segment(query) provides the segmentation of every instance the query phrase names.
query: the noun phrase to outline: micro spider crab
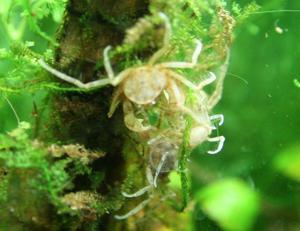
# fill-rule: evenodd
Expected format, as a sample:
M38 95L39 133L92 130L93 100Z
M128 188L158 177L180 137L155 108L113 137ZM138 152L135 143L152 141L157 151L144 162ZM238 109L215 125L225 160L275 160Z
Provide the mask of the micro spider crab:
M154 103L156 99L163 92L168 94L170 98L170 105L175 107L178 110L191 115L198 124L202 124L205 126L195 113L194 113L184 105L184 98L179 86L180 83L194 90L198 91L215 80L216 76L211 71L209 77L198 85L196 85L177 73L170 69L183 68L194 68L196 65L202 49L202 43L198 40L196 40L196 47L192 56L192 62L168 62L156 64L155 63L158 59L162 57L168 47L171 33L171 26L168 18L163 12L158 14L165 23L165 30L164 43L163 47L154 54L146 65L137 67L128 68L115 76L108 57L108 53L112 46L108 46L103 50L104 65L108 78L94 81L87 83L83 83L77 79L67 75L51 67L42 60L39 60L40 65L55 76L80 88L86 89L99 88L107 85L118 86L114 94L108 115L110 117L112 116L119 103L123 100L124 119L125 125L131 130L137 132L142 132L151 129L151 126L143 126L143 119L139 119L135 117L132 103L142 106Z
M214 150L208 151L209 154L216 154L222 149L225 138L221 136L210 138L211 131L217 128L210 121L218 120L221 126L223 122L223 115L217 115L209 116L208 113L217 100L216 95L221 94L215 90L216 94L208 99L203 89L205 86L210 84L216 80L215 74L209 71L209 77L196 85L171 69L189 68L193 68L197 65L198 59L202 49L202 44L200 40L196 40L196 46L192 56L191 62L170 62L156 63L164 54L168 48L171 34L171 25L167 16L163 13L159 13L159 17L164 21L165 27L165 34L163 40L163 46L149 59L148 63L142 66L127 68L115 76L109 60L108 53L112 46L108 46L103 50L104 67L107 73L108 78L98 80L87 83L83 83L77 79L67 75L51 67L42 60L39 60L40 65L45 69L60 79L84 89L100 88L107 85L111 85L118 88L116 88L108 114L111 117L120 103L123 102L124 119L124 123L129 130L139 133L149 133L156 128L149 125L145 126L142 119L136 117L135 113L134 106L142 107L155 103L159 96L163 95L167 98L169 109L191 116L194 121L190 136L190 146L194 147L205 141L217 142L219 146ZM160 160L155 170L154 177L150 166L147 167L146 176L149 185L131 194L121 192L124 196L129 198L141 196L157 187L157 180L160 173L164 171L166 163L171 154L176 156L178 144L172 144L171 140L165 139L162 144L171 151L162 150L160 156ZM182 85L186 86L198 93L200 108L194 111L185 106L185 95L182 89ZM116 215L115 219L125 219L135 214L145 207L151 198L149 198L124 215ZM154 150L160 148L158 142L149 140L148 145ZM178 132L182 132L180 128Z
M148 185L144 187L133 193L122 192L122 195L127 198L133 198L141 196L148 192L149 197L143 201L134 208L127 213L123 215L115 215L114 217L119 220L127 219L129 217L134 215L144 208L150 201L153 196L151 193L157 186L157 181L160 173L168 172L174 170L177 163L177 155L179 147L171 140L165 137L159 136L148 141L149 149L149 163L146 169L146 177ZM153 168L155 170L155 174L151 173Z
M169 172L177 169L177 165L179 146L175 141L164 136L159 136L152 139L148 141L149 151L149 163L146 169L146 177L148 185L144 187L133 193L122 192L122 195L127 198L132 198L139 197L147 193L149 194L148 198L144 200L135 207L125 214L121 215L115 215L114 217L119 220L127 219L127 218L136 214L144 208L150 201L153 196L152 194L154 189L157 188L157 184L158 178L161 173ZM214 130L218 128L214 125L212 125L211 121L218 121L218 126L222 125L224 121L223 115L219 114L215 115L209 117L208 114L202 113L202 119L208 123L211 127L205 127L201 125L196 126L192 128L191 132L189 145L193 147L207 140L211 142L219 142L217 149L208 151L209 154L215 154L221 151L225 138L222 136L212 138L208 138L208 135ZM155 173L152 173L152 168Z

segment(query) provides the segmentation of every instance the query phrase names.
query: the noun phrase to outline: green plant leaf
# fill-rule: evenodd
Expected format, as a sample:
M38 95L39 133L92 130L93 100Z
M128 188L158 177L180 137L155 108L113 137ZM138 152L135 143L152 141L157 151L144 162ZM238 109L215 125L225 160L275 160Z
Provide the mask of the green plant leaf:
M176 171L172 171L168 176L169 180L169 184L168 185L172 188L176 189L180 189L181 187L181 181L180 174L177 172Z
M241 230L241 231L250 229L252 225L259 210L259 198L256 192L252 190L249 186L242 181L238 179L225 179L213 183L198 192L195 197L197 202L199 203L203 211L213 220L217 222L219 226L225 230L232 230L236 231Z
M274 159L273 164L275 168L276 169L284 175L295 180L300 181L300 145L296 145L288 148L279 153Z
M299 87L300 89L300 81L298 79L294 79L294 82L295 86Z

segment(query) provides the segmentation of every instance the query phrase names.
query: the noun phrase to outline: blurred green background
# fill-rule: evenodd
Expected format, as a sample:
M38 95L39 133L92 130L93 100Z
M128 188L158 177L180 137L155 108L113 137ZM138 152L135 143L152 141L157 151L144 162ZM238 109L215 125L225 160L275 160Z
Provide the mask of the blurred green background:
M300 109L299 105L300 89L294 83L295 78L300 80L300 69L299 65L300 57L300 12L277 12L286 9L300 10L300 2L293 0L266 0L257 2L261 7L260 11L276 10L271 13L252 14L246 23L237 28L231 54L231 60L228 74L225 83L224 96L213 112L225 114L225 122L218 132L226 137L226 142L222 152L213 156L204 154L205 146L200 147L193 152L193 163L192 168L194 198L198 202L192 216L195 230L282 230L295 231L300 230L300 157ZM22 121L34 121L34 104L42 100L41 93L22 93L7 96L13 105ZM0 132L4 133L16 127L17 121L5 98L1 93L0 106ZM30 30L25 28L21 39L35 42L34 51L44 51L48 41ZM49 35L53 34L60 18L59 12L55 15L45 15L42 21L41 28ZM5 29L4 4L0 8L1 17L0 32L0 49L8 47L12 39ZM4 76L13 68L14 63L5 59L0 59L0 77ZM19 24L20 14L12 16L15 26ZM238 1L242 6L250 1Z
M254 221L253 230L300 230L300 134L299 130L300 120L300 89L295 86L294 79L300 79L300 68L299 64L300 56L300 12L276 12L261 14L253 14L248 22L237 29L231 55L231 60L222 100L215 109L215 113L224 113L225 123L220 129L220 133L227 137L223 152L216 156L200 155L195 150L194 157L201 166L197 168L199 177L193 182L198 182L196 188L203 187L203 182L214 182L218 180L224 181L228 178L240 178L260 199L257 217ZM232 218L232 230L243 230L243 216L250 216L256 213L252 207L257 199L250 200L242 195L235 195L235 199L240 196L235 203L245 203L245 207L249 206L249 210L236 207L234 202L228 207L228 201L222 199L223 194L227 192L223 185L217 185L218 189L204 200L203 203L218 199L220 203L211 205L208 214L224 226ZM300 9L300 2L291 0L281 1L258 1L261 7L260 11L292 9ZM199 211L197 225L205 230L219 230L216 226ZM226 207L228 214L234 210L233 214L223 220L226 215L217 214L220 209ZM228 197L233 194L233 190L228 190ZM246 3L249 1L240 1Z

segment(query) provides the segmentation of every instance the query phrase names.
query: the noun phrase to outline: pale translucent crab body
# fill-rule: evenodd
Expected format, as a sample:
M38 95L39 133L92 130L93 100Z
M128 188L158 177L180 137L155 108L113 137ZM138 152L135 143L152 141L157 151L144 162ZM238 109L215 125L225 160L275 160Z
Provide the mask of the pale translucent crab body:
M183 104L183 103L179 97L178 93L174 92L174 86L176 89L176 84L172 77L172 72L169 70L158 65L152 66L149 65L131 69L126 71L127 77L120 86L119 86L114 95L108 116L111 117L115 109L121 100L123 101L124 121L126 126L131 130L137 132L143 132L151 129L151 126L143 126L143 119L136 118L134 108L132 104L143 106L155 103L156 99L160 96L163 91L169 95L173 95L176 97L175 101L175 105L179 110Z
M108 115L110 117L112 116L117 106L121 101L123 102L124 120L126 126L131 130L135 132L144 132L154 128L150 126L145 126L143 123L143 119L140 119L135 116L134 104L141 106L155 104L156 100L163 92L163 96L167 98L168 104L168 108L172 108L172 110L182 111L184 113L190 114L198 123L202 123L194 113L184 105L185 101L185 98L180 87L180 84L188 82L191 86L193 84L185 80L175 72L164 67L162 63L156 65L148 65L136 68L133 68L125 71L125 76L123 82L118 87L114 95ZM193 86L194 88L198 88L198 86Z
M219 125L220 127L224 122L224 117L222 114L218 114L210 116L209 112L212 107L211 98L207 96L207 95L204 91L200 91L198 94L198 100L197 98L198 105L196 105L197 109L193 109L197 112L197 116L202 123L203 124L195 123L194 121L194 124L191 129L189 143L191 147L194 147L202 143L207 140L207 141L212 142L218 142L218 147L214 150L209 150L208 153L211 154L215 154L221 151L222 148L225 140L226 139L222 136L213 137L211 138L210 136L214 129L215 131ZM203 126L204 123L207 126Z
M143 67L135 68L128 74L129 78L125 81L124 80L123 89L124 93L129 100L135 103L143 105L144 104L148 104L152 102L158 97L162 91L167 86L169 78L168 79L168 74L165 69L154 66L155 67L149 66L149 67L145 66Z

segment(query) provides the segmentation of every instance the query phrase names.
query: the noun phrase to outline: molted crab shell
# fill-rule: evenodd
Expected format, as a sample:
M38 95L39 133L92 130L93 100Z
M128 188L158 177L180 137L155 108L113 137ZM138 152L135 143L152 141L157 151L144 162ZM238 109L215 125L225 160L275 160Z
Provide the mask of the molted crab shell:
M149 156L149 160L151 165L155 170L159 164L160 160L161 160L163 155L165 155L166 159L164 164L161 169L160 172L168 172L176 168L178 160L177 159L178 150L178 146L175 144L170 140L166 138L158 138L151 142L150 143Z

